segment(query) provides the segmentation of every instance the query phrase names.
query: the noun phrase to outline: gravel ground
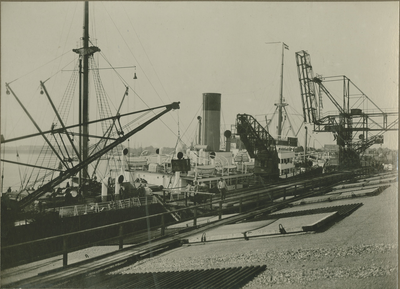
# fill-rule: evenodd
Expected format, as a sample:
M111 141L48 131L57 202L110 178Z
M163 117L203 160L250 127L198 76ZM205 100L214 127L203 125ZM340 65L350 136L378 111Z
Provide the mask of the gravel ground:
M190 270L196 269L223 268L267 264L267 269L242 288L260 288L271 287L293 288L297 286L301 288L322 288L320 281L326 282L330 281L327 288L332 288L332 282L339 281L355 282L359 279L382 277L386 278L397 279L397 256L398 248L397 244L381 244L369 245L341 246L326 248L304 249L273 251L266 249L255 250L244 253L235 253L210 256L199 256L184 258L179 260L163 255L149 259L142 260L133 265L119 270L113 273L137 273ZM371 287L375 288L398 288L396 287ZM362 287L343 287L346 288L366 288ZM392 279L391 283L397 281Z
M379 254L397 255L397 244L381 244L377 245L360 245L344 247L323 248L309 249L301 249L281 251L269 251L265 249L256 250L245 253L239 253L225 254L213 256L198 256L186 258L178 260L162 256L142 260L130 266L114 272L115 273L137 273L152 272L175 271L190 269L203 269L229 267L246 266L265 264L272 267L278 267L284 264L296 262L312 262L330 259L360 257L366 257L366 255Z
M375 265L375 264L358 267L345 267L324 268L289 270L280 270L268 269L258 276L242 288L256 288L277 287L274 285L281 285L282 288L294 288L292 286L310 288L323 288L319 282L320 281L324 281L331 280L330 284L328 288L336 288L334 282L339 280L341 281L351 279L355 286L345 286L348 288L360 288L354 283L361 279L366 279L370 277L376 278L377 277L394 277L397 267ZM392 287L383 287L381 284L374 288L398 288L392 280Z
M365 204L346 218L335 224L326 231L321 233L292 236L288 235L272 238L255 238L248 241L243 240L214 242L195 245L187 245L167 252L149 259L145 259L113 273L133 273L175 271L260 265L267 265L267 269L247 284L243 288L264 288L285 289L310 288L314 289L327 288L349 288L353 289L378 288L398 288L398 239L397 220L398 188L396 182L393 186L377 196L338 201L328 204L333 206L355 202L361 202ZM317 206L326 206L326 204L305 205L303 209L311 209Z

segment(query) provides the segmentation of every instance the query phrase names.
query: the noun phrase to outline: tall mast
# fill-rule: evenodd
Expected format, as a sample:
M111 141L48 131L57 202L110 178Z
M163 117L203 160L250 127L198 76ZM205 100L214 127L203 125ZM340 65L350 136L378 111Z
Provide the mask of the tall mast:
M82 141L81 145L82 149L82 161L86 160L88 156L88 136L89 132L88 128L89 114L89 107L88 98L89 90L88 86L89 68L88 66L89 62L89 55L86 53L84 53L83 58L83 85L82 89L83 93L82 98L82 110L81 112L83 125L82 126ZM87 51L89 46L89 11L88 9L89 5L88 1L85 1L84 18L83 45L84 51ZM87 166L83 171L83 177L88 178Z
M89 131L88 125L89 119L89 58L96 52L101 50L97 47L93 46L89 46L89 4L86 0L84 4L83 39L83 47L76 49L72 49L75 53L79 54L79 101L79 121L81 125L80 127L79 142L79 150L81 157L81 161L85 161L88 157L88 145L89 137L88 139ZM80 179L89 177L87 166L85 166L79 174Z
M280 94L279 103L274 104L277 106L278 106L278 124L277 133L278 139L281 139L282 129L283 118L282 117L282 108L288 104L284 103L283 94L283 79L284 59L284 49L289 49L289 48L283 41L282 43L282 55L281 74L281 79Z

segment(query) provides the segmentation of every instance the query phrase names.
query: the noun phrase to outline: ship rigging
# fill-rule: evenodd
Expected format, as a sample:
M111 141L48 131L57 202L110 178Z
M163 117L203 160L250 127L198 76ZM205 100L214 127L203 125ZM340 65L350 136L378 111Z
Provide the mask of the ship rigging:
M36 133L10 139L1 138L1 144L5 144L38 136L42 137L45 143L35 164L27 165L35 169L31 174L21 189L37 187L31 193L19 202L19 207L24 208L47 192L51 191L63 182L78 174L79 178L78 184L83 191L89 189L86 184L96 181L97 168L101 159L105 157L108 161L113 160L116 164L122 150L122 143L169 111L179 109L179 102L122 114L121 109L125 100L128 95L130 86L124 81L124 89L121 102L117 110L113 113L110 108L105 90L101 81L98 65L94 57L94 53L102 51L92 43L89 36L89 4L86 0L84 7L83 45L79 49L72 49L78 56L76 64L60 104L57 108L52 99L50 90L46 87L46 83L51 77L44 81L40 81L40 94L45 95L50 104L55 116L50 130L43 130L39 125L13 89L10 82L5 84L7 95L12 95L24 111L38 132ZM96 120L89 120L89 71L92 75L98 110L100 118ZM76 92L78 86L79 102L79 117L78 124L67 125L68 115L73 103L73 98ZM89 126L101 124L102 134L90 134ZM100 139L94 144L89 146L89 139ZM132 121L122 121L133 115L137 117ZM94 163L91 175L87 166ZM16 163L3 158L2 162ZM79 139L78 144L74 141L76 135ZM135 70L133 79L137 79ZM59 175L55 176L56 171Z

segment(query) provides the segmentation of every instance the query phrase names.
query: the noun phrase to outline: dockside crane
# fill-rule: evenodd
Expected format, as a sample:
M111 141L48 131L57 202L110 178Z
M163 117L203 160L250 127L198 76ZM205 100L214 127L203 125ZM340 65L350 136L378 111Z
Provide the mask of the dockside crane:
M384 111L380 108L345 75L327 77L323 77L319 75L314 76L310 55L303 50L295 53L303 108L304 123L310 123L314 125L314 132L330 132L334 134L336 142L339 147L339 167L344 168L350 168L360 166L360 155L373 144L383 144L383 134L388 131L394 131L398 130L398 111ZM342 83L342 104L337 100L324 84L327 82L337 82ZM330 113L323 114L322 109L322 99L323 94L327 97L335 107L337 111Z
M279 171L278 166L279 160L275 140L268 132L253 116L246 114L238 114L236 120L236 134L240 136L240 139L245 146L251 158L255 159L254 173L266 179L271 179L279 177Z

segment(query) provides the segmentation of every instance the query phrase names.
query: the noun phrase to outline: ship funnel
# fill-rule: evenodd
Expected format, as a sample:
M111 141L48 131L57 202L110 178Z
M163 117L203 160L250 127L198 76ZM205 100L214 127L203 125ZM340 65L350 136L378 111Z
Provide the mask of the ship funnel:
M206 145L208 150L213 151L220 151L220 125L221 103L221 94L217 93L203 93L203 114L202 121L203 119L202 134L202 140L201 144Z

